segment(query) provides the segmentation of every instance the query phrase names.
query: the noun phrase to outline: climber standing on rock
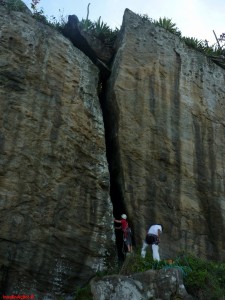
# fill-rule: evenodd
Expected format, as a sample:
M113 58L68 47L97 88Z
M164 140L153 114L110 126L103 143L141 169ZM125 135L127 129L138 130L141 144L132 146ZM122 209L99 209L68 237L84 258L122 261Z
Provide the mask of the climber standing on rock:
M119 227L114 227L117 229L122 229L123 233L123 240L125 243L127 247L128 251L128 253L131 253L132 251L132 245L131 230L127 221L127 216L126 214L122 214L121 216L121 220L118 220L114 219L114 222L119 223L122 225Z
M159 249L160 237L163 231L163 225L159 224L154 224L150 226L148 230L144 241L143 242L143 246L141 251L141 255L144 259L145 258L146 252L147 247L151 245L152 247L153 259L159 261L160 261Z

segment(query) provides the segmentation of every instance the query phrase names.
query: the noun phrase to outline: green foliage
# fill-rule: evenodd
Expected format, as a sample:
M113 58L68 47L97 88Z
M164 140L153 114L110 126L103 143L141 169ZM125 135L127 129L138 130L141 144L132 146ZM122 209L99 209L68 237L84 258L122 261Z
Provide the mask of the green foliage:
M182 265L177 262L179 261L175 261L174 260L172 264L166 260L157 261L153 260L152 256L151 254L147 252L147 256L143 259L140 255L141 251L140 249L135 253L133 253L132 257L129 257L129 264L122 268L123 270L123 274L126 275L130 275L134 273L142 272L146 271L150 269L157 270L171 268L171 267L180 269L184 276L186 276L190 270L190 268L186 265Z
M89 284L87 285L86 286L82 288L78 288L76 291L75 297L74 300L92 300L93 298L91 291L91 288Z
M186 44L187 45L199 51L204 52L205 49L207 49L207 47L206 43L201 40L199 40L195 38L191 37L192 38L186 37L182 37L182 39Z
M34 18L38 21L44 24L49 25L49 20L48 22L46 15L45 17L44 13L42 9L39 11L37 11L33 12L33 18Z
M62 32L62 31L65 26L67 22L65 17L62 11L59 8L59 15L60 13L58 20L55 16L51 16L49 22L48 20L48 25L54 28L60 32Z
M37 5L39 4L40 0L32 0L31 4L31 8L33 12L33 13L37 12Z
M179 260L179 264L188 264L190 270L187 275L184 279L184 283L186 288L188 292L199 299L218 299L223 296L225 296L225 263L218 263L197 258L191 254L187 256L182 256Z
M79 25L80 25L80 28L88 32L92 35L99 39L106 44L110 44L114 42L118 34L119 30L117 27L115 30L112 30L107 24L102 21L101 22L101 17L99 17L97 21L92 22L91 20L87 19L82 19Z
M95 23L94 24L95 32L97 35L104 34L102 35L109 33L111 30L107 24L102 21L101 20L101 15Z
M37 4L39 4L40 0L32 0L31 6L32 14L33 18L34 18L38 21L55 29L61 32L64 27L66 23L65 17L64 16L60 9L59 11L60 15L58 20L55 16L51 16L48 20L48 17L44 15L44 12L42 8L39 10L38 11Z
M180 31L176 26L176 24L171 21L173 20L165 17L163 18L159 18L159 20L158 21L154 21L154 25L155 24L161 27L162 27L170 32L179 36L181 36L181 32Z
M123 265L122 267L117 265L116 263L111 265L107 271L97 273L96 276L101 277L113 274L127 275L128 276L135 273L142 272L152 269L154 270L176 268L180 269L183 274L184 285L188 293L192 295L196 299L204 300L206 299L215 300L222 299L225 295L225 263L218 263L201 259L189 254L182 253L175 259L172 262L168 260L163 260L159 262L152 259L152 255L148 252L144 260L140 255L140 249L136 249L136 250ZM91 291L90 284L89 284L84 287L77 289L74 300L91 300L93 299Z
M94 29L94 24L91 20L87 19L82 19L80 22L80 27L82 28L86 31L90 31Z
M221 66L221 67L225 68L225 64L223 60L221 60L220 56L223 55L224 57L225 53L225 50L221 48L219 48L217 44L212 45L214 46L209 46L207 41L204 41L196 39L197 38L182 37L182 39L185 43L188 46L196 50L201 52L212 59L214 59L212 60Z
M142 14L138 14L142 19L145 23L145 21L152 22L154 21L146 14L143 14L142 16Z
M212 57L215 62L219 61L218 62L221 66L225 68L225 63L220 61L222 60L219 58L221 55L225 56L225 51L224 47L219 48L217 44L210 46L209 46L207 41L198 40L198 39L191 37L182 37L181 31L177 28L175 23L172 22L172 19L164 17L165 18L159 18L159 20L153 20L149 18L147 14L143 15L139 14L143 21L148 21L167 30L168 31L178 36L185 44L194 49L201 52L207 56Z
M3 0L2 2L5 7L10 11L16 11L25 12L27 8L24 3L20 0Z
M183 274L184 284L188 292L198 299L218 299L223 296L225 296L225 263L218 263L197 258L195 256L182 254L175 259L174 259L172 263L166 260L163 260L159 262L153 260L151 254L148 252L144 260L140 255L140 249L129 258L129 263L124 262L124 265L119 273L125 275L130 275L134 273L143 272L151 269L155 270L164 269L176 268L180 269Z

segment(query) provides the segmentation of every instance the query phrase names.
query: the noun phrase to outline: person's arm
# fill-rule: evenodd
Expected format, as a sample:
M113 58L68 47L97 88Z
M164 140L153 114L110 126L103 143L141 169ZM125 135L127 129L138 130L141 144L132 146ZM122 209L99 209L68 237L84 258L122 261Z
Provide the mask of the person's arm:
M119 223L121 223L121 220L118 220L114 219L114 222Z
M122 224L121 223L121 221L119 220L114 219L114 222ZM117 227L116 226L113 228L117 229L121 229L122 227L121 226Z

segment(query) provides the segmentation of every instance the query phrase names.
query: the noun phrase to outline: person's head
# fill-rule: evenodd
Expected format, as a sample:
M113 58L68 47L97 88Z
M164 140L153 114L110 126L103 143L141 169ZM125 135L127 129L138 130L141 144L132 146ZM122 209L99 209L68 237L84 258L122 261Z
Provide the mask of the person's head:
M121 218L126 220L127 219L127 215L125 214L123 214L122 213Z

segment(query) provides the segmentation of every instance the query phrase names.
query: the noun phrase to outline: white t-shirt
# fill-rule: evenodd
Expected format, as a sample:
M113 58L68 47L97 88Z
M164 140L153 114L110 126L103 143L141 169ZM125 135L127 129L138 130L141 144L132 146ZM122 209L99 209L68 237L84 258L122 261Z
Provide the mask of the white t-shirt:
M162 234L162 226L160 225L152 225L148 231L148 234L153 234L158 236L158 230L160 230Z

